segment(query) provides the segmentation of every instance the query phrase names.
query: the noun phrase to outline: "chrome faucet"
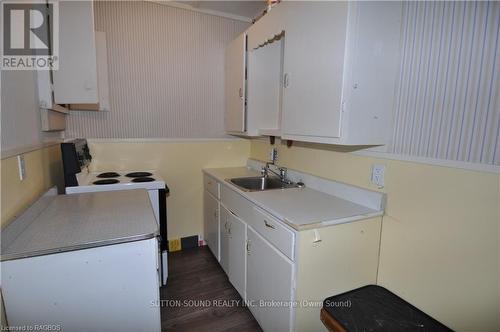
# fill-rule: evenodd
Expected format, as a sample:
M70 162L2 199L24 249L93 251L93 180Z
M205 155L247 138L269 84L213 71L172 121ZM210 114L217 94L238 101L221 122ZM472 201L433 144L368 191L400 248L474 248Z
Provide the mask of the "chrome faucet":
M284 183L291 183L287 178L287 169L284 167L279 167L274 164L275 163L267 162L264 168L263 166L261 170L261 176L265 178L269 176L269 172L273 173L275 175ZM275 165L279 171L279 173L271 169L270 165Z
M275 175L279 178L281 182L289 184L293 182L287 179L287 169L284 167L280 167L276 165L276 163L278 156L278 152L276 148L273 148L270 154L271 160L272 161L266 162L265 167L262 167L261 171L261 175L263 179L267 178L269 176L269 172L273 173ZM271 169L270 165L274 166L278 169L279 173Z

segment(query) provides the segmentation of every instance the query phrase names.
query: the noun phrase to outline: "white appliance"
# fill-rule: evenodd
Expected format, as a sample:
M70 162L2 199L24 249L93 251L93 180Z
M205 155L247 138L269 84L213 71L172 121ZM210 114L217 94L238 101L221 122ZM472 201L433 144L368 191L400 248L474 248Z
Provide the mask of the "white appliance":
M146 190L134 190L66 195L58 195L55 190L40 199L2 231L1 256L2 292L7 319L10 326L42 331L157 331L161 331L160 298L158 271L158 227Z
M166 205L166 198L169 193L169 189L165 182L155 170L90 172L92 158L86 139L76 139L61 144L65 182L65 190L66 194L84 193L91 192L99 192L136 189L147 189L153 210L160 229L159 243L160 275L161 285L166 285L168 276L168 247Z

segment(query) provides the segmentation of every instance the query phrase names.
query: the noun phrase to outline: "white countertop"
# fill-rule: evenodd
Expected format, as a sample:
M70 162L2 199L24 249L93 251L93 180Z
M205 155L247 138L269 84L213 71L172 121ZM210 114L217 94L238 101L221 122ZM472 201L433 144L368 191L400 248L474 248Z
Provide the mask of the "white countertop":
M230 168L205 169L204 172L218 180L222 184L234 190L252 202L284 222L296 230L302 230L322 227L359 220L382 215L383 211L374 209L352 202L348 200L309 188L300 188L282 189L253 192L247 192L224 180L236 177L259 176L259 173L246 167Z
M157 235L159 227L155 218L148 194L146 189L131 190L51 196L43 197L2 231L2 245L1 260L15 259L87 248L133 241L151 238Z

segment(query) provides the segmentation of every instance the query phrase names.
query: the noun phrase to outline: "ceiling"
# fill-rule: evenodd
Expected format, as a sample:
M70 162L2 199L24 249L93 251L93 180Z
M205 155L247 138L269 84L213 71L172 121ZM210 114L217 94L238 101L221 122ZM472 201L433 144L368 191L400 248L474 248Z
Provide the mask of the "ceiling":
M237 1L175 1L180 4L187 5L195 9L219 12L243 17L250 19L253 19L261 14L264 9L266 8L267 4L265 0L255 1L235 0Z

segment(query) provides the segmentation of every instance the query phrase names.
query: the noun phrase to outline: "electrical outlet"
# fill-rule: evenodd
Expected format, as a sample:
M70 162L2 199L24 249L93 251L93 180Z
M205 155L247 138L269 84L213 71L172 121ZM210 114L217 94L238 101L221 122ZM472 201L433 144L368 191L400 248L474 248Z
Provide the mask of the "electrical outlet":
M207 243L204 240L202 235L198 235L198 246L203 246Z
M180 251L181 249L181 240L179 239L168 240L169 250L169 252Z
M385 174L385 165L380 165L376 164L372 166L372 169L371 182L376 185L380 188L384 188Z
M19 177L22 182L26 176L25 160L24 155L18 155L17 158L18 163L18 167Z

